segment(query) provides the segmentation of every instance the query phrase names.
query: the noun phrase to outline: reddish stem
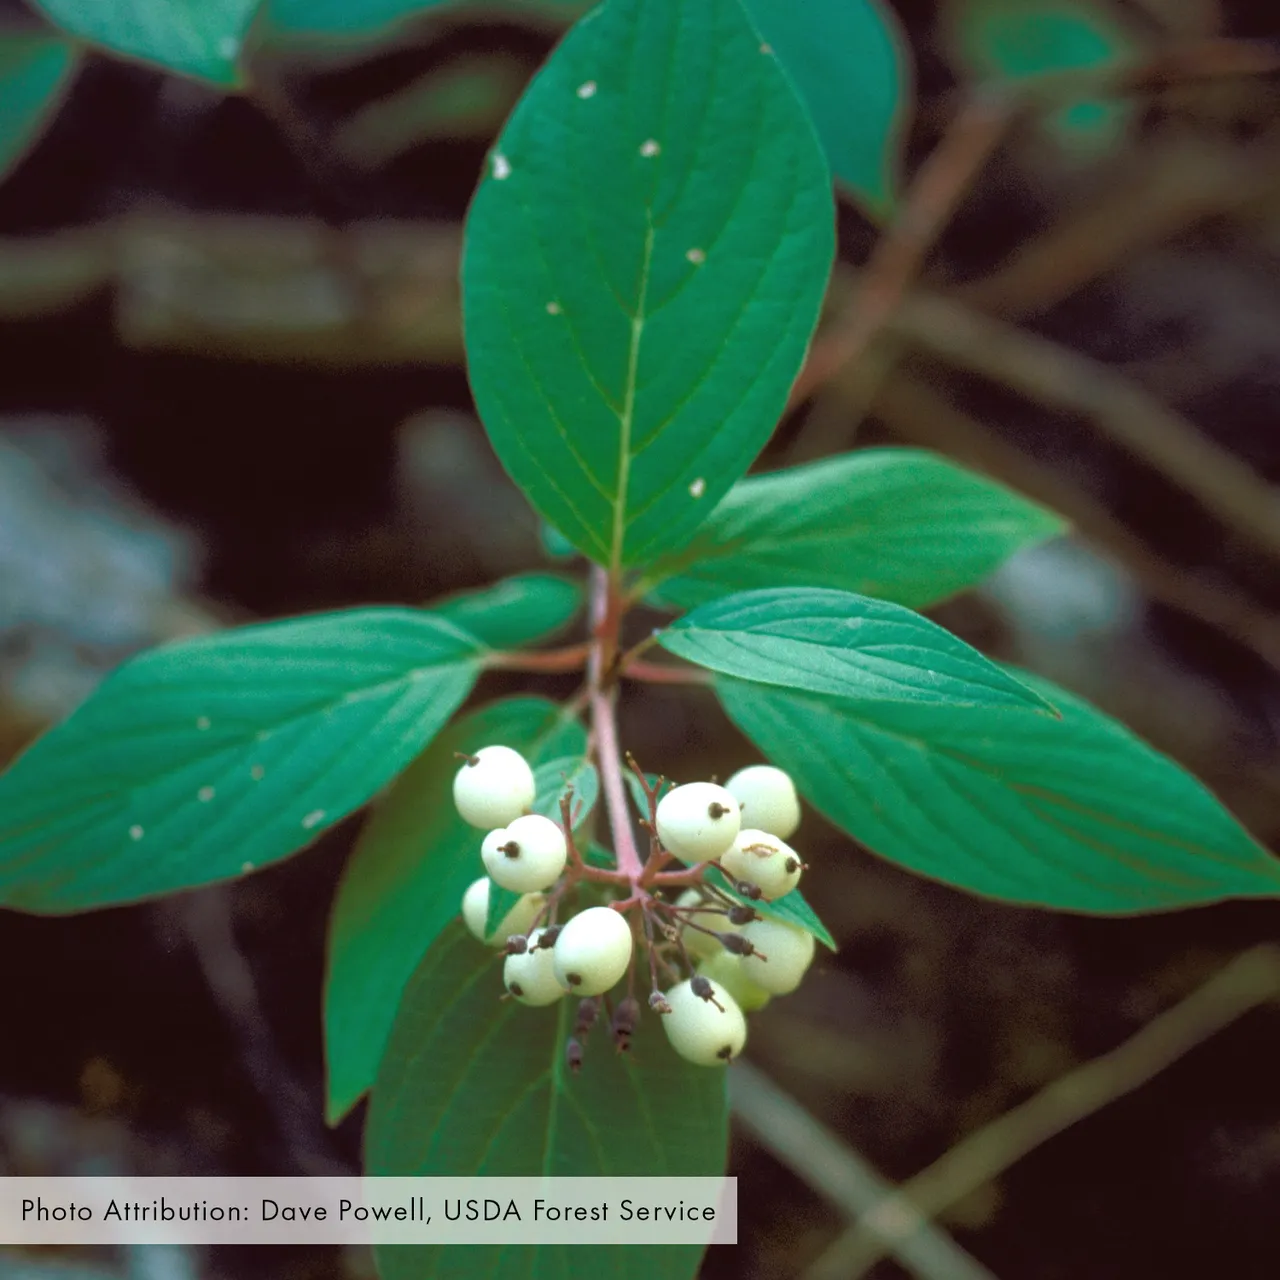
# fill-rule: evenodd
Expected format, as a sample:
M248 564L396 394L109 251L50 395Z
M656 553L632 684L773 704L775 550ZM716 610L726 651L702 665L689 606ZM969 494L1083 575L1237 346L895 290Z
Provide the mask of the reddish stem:
M557 649L541 651L500 651L489 654L484 664L493 669L540 673L560 673L580 670L586 665L592 646L589 642Z

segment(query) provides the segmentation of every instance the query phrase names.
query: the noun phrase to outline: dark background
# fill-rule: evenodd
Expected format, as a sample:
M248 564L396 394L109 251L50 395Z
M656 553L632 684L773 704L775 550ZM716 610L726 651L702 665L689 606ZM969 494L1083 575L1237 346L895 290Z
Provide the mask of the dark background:
M458 228L488 144L515 92L555 41L549 25L459 15L407 28L397 45L334 65L302 54L265 61L266 108L106 59L90 59L44 138L0 188L0 756L70 709L107 668L155 641L214 624L367 602L415 601L545 563L532 517L501 474L472 412L457 345L455 268ZM294 860L233 885L67 919L0 917L0 1156L6 1172L293 1173L357 1168L362 1113L324 1130L320 1010L326 912L356 824L349 821ZM1276 557L1087 419L921 355L895 336L873 347L865 373L826 389L782 426L761 467L887 441L937 447L1059 505L1089 535L1023 558L992 585L934 612L968 640L1075 687L1196 771L1264 842L1280 837L1280 687L1268 638L1280 599ZM805 889L842 945L794 996L753 1017L751 1059L895 1182L1079 1063L1114 1047L1248 946L1280 934L1280 906L1233 904L1135 920L1089 919L991 904L896 871L808 814L798 840L813 866ZM1268 480L1280 479L1280 80L1273 72L1163 83L1133 96L1126 131L1108 147L1081 153L1030 120L999 150L926 263L925 284L1120 371ZM1274 1276L1280 1263L1280 1014L1252 1011L1140 1089L1043 1146L943 1218L955 1237L1000 1278ZM743 1245L711 1256L706 1275L798 1276L843 1226L836 1210L740 1132L731 1167L741 1177ZM677 776L727 772L753 757L705 694L681 690L637 694L622 709L625 744ZM1280 44L1271 7L1237 0L1133 0L1110 8L1146 52L1223 36ZM965 82L937 5L907 0L897 6L916 63L918 104L907 147L910 172L956 112ZM368 1259L327 1249L99 1259L114 1275L365 1276ZM478 64L495 78L466 113L427 125L401 147L352 133L351 121L413 85ZM840 211L843 256L863 261L876 233L849 204ZM337 286L350 317L317 337L297 321Z

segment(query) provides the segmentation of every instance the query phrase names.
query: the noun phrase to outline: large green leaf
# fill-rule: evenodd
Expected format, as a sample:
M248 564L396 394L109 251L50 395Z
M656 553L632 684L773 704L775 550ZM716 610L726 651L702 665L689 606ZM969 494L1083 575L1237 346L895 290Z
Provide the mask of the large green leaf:
M603 1025L588 1040L582 1072L570 1077L565 1065L565 1041L571 1033L577 1001L567 999L550 1008L528 1008L512 1000L502 1001L500 961L455 924L438 938L407 986L372 1096L366 1138L366 1170L372 1176L719 1176L724 1169L728 1141L724 1070L688 1065L672 1053L654 1014L645 1014L629 1055L616 1054ZM475 1280L688 1280L697 1273L700 1249L685 1247L381 1247L377 1257L383 1280Z
M13 167L38 137L60 102L78 62L78 52L72 43L58 36L27 30L14 30L0 26L0 177Z
M241 628L155 649L129 662L110 677L68 720L39 739L0 779L0 903L38 912L63 912L139 899L240 874L287 856L368 800L425 746L469 693L485 653L475 638L431 614L397 609L365 609Z
M748 466L776 425L816 320L834 248L830 176L803 107L736 0L608 0L572 30L530 86L503 133L469 214L463 258L464 332L475 399L499 458L539 512L575 545L600 563L636 565L686 540Z
M889 702L953 709L1006 706L1052 713L1051 705L946 630L902 606L847 592L822 588L776 588L742 592L702 605L657 634L658 643L679 656L717 672L763 683L854 700L859 704Z
M546 573L529 573L504 579L489 587L461 592L432 602L432 612L446 618L495 649L513 649L548 638L565 628L582 608L584 594L581 584L565 576Z
M1173 908L1229 898L1280 895L1280 863L1263 851L1196 779L1089 705L1043 680L1020 672L1018 677L1042 691L1063 713L1060 720L992 708L957 716L944 708L885 704L869 708L722 677L716 689L729 716L772 762L791 773L803 795L825 816L879 854L903 867L982 895L1033 905L1096 913L1130 913Z
M675 609L689 609L736 591L779 585L827 587L865 594L921 609L980 582L1016 550L1063 531L1059 518L1000 486L924 451L878 447L739 481L688 545L654 564L644 577L650 601Z
M325 994L325 1034L328 1074L328 1113L332 1122L340 1118L372 1083L404 984L437 934L460 913L461 897L470 883L485 872L479 856L482 833L463 822L452 803L452 780L459 766L454 754L497 743L521 749L533 763L584 753L585 730L552 701L529 697L494 702L452 725L408 768L376 806L359 839L340 884L332 912Z
M243 84L240 62L244 40L260 0L30 0L65 32L116 54L149 62L164 69L232 89Z
M892 209L897 186L901 144L911 106L911 73L908 46L889 5L870 0L744 0L757 29L774 50L808 108L826 152L832 172L873 215L886 216Z

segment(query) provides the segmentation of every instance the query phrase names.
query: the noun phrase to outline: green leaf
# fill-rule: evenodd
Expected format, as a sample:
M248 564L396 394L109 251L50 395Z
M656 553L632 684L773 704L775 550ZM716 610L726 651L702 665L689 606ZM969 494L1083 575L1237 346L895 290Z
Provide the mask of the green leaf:
M539 521L539 535L541 547L547 556L554 560L564 560L576 558L578 554L577 550L553 525L545 521Z
M1059 518L998 485L924 451L877 447L743 480L734 487L689 544L654 564L643 579L650 602L676 610L692 608L733 592L778 585L825 587L861 593L915 608L924 608L980 582L1016 550L1064 531Z
M724 1071L686 1064L672 1052L654 1014L645 1012L629 1055L618 1055L601 1026L588 1041L582 1072L571 1078L565 1066L565 1043L572 1030L577 1001L563 1000L552 1008L532 1008L498 998L502 991L500 961L455 924L437 939L408 984L372 1096L366 1135L366 1171L373 1176L720 1176L727 1154L727 1105ZM701 1249L677 1246L585 1247L382 1247L376 1252L382 1280L469 1280L480 1275L492 1280L569 1280L587 1276L634 1280L688 1280L696 1274Z
M546 573L530 573L507 578L490 587L461 592L430 603L434 615L447 619L496 649L515 649L547 639L567 627L581 609L584 597L581 584L567 577Z
M244 40L260 0L31 0L34 5L64 31L112 53L152 63L165 70L231 89L244 84L240 64Z
M708 881L737 901L753 908L762 916L792 924L810 933L832 951L837 949L836 942L797 888L775 901L752 900L738 893L723 874L717 868L709 867L705 873Z
M850 699L860 704L885 702L953 708L1006 706L1052 712L1052 706L949 632L901 606L846 592L821 588L779 588L742 592L698 607L655 636L668 651L714 671L762 683Z
M833 174L874 216L885 217L892 211L897 189L901 147L911 106L911 66L908 46L891 9L875 0L744 0L758 31L773 49L805 102L823 145Z
M686 540L766 443L785 404L818 314L834 249L830 177L803 107L736 0L608 0L571 31L532 83L504 131L470 210L462 258L464 329L475 401L501 461L543 517L586 554L600 563L637 565Z
M629 768L624 768L622 775L638 815L646 819L650 816L648 801L637 777ZM657 787L659 775L646 773L645 777L650 788ZM665 780L658 794L658 799L676 784L669 780Z
M40 738L0 779L0 903L36 912L61 912L131 901L227 878L284 858L366 802L419 752L466 697L477 677L483 652L474 637L426 613L395 609L365 609L241 628L162 647L134 659L110 676L69 719Z
M871 708L722 677L715 686L732 721L777 765L791 773L803 795L832 822L898 865L983 896L1074 911L1116 914L1160 910L1231 898L1280 895L1280 863L1265 852L1197 780L1094 708L1040 678L1018 671L1019 678L1052 699L1063 715L1060 721L995 707L959 714L934 706L881 704Z
M589 817L598 797L599 783L596 768L579 753L546 761L535 769L536 796L533 811L558 821L560 817L560 799L567 786L572 786L575 794L573 803L575 831L579 830ZM491 887L485 927L486 935L490 935L522 895L493 883Z
M965 0L954 13L952 39L961 57L980 77L1015 82L1049 73L1101 67L1128 61L1134 54L1133 40L1108 11L1087 0ZM1115 98L1085 97L1067 103L1049 116L1046 122L1051 133L1068 149L1101 150L1119 140L1133 112L1129 103Z
M553 701L523 696L491 703L452 725L398 779L374 809L345 868L332 911L324 1004L329 1120L336 1123L371 1084L405 983L436 935L459 915L463 892L484 870L479 854L483 833L461 821L452 802L452 780L459 766L454 752L473 752L484 745L505 744L523 751L533 764L585 753L586 732Z
M79 60L78 52L70 42L50 34L0 27L0 176L9 171L36 141L62 100Z

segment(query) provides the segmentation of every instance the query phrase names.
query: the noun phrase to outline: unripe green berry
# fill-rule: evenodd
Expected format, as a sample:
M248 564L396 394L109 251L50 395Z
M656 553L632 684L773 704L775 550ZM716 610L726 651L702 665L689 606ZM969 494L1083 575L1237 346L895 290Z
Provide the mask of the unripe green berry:
M656 828L661 842L670 852L687 863L698 863L719 858L731 845L740 828L739 802L724 788L708 782L696 782L676 787L663 796L656 809Z
M518 955L508 955L504 963L503 978L507 991L520 1002L534 1007L549 1005L566 994L555 973L552 950L540 949L535 945L543 930L536 930L530 936L530 950Z
M489 875L495 883L514 892L527 893L545 889L555 882L563 871L567 860L567 843L562 829L552 820L541 815L526 815L517 818L507 826L490 832L482 844L481 856Z
M690 927L689 922L716 932L736 932L738 927L730 922L726 913L712 909L698 889L690 887L681 894L676 903L680 907L696 907L705 904L708 909L695 911L692 915L676 917L680 922L682 940L686 951L693 960L704 959L723 950L717 939L695 927Z
M769 1003L771 995L746 975L742 969L742 958L721 950L717 954L710 956L698 965L698 973L705 976L725 989L733 998L744 1013L757 1011Z
M814 955L815 941L813 935L804 930L778 920L762 919L743 926L742 935L761 953L741 957L739 962L744 975L764 990L775 995L788 994L797 988Z
M533 771L523 756L512 748L497 745L481 748L465 762L454 777L453 798L459 813L468 824L481 829L492 829L507 825L526 811L533 803L536 792Z
M607 907L590 907L571 918L563 927L553 949L555 972L560 983L581 996L598 995L612 988L626 972L632 958L633 938L630 924L622 914Z
M517 901L493 930L486 937L485 928L488 915L492 883L487 876L477 879L466 891L462 904L462 916L469 930L478 940L494 946L503 946L509 936L526 934L545 902L545 897L540 893L525 894Z
M782 770L770 765L753 765L738 771L727 780L725 787L739 802L743 824L785 839L789 838L799 826L801 815L799 800L792 778Z
M686 980L664 993L671 1011L662 1018L662 1025L675 1052L690 1062L708 1066L725 1065L740 1053L746 1041L746 1022L742 1011L732 996L720 983L710 980L712 999L704 999L693 992L691 980Z
M730 849L721 856L721 864L731 877L758 886L763 900L770 901L781 897L796 887L800 879L802 866L801 858L780 838L760 829L744 829L739 833Z

